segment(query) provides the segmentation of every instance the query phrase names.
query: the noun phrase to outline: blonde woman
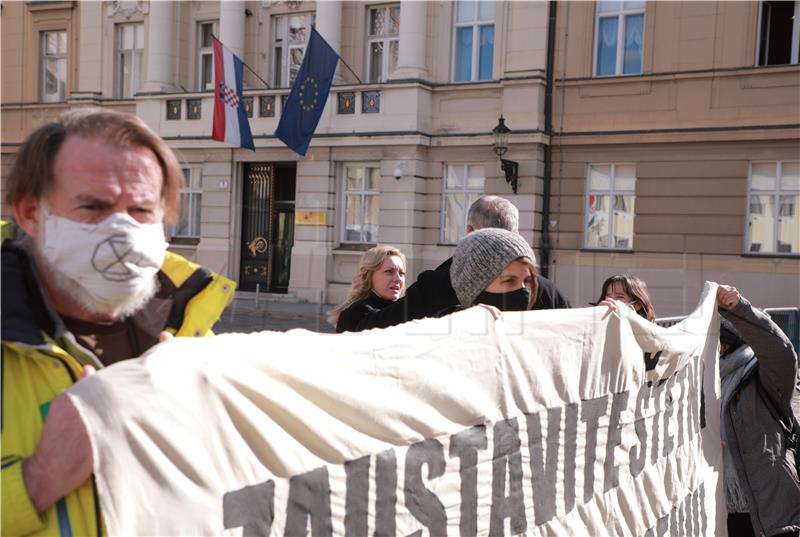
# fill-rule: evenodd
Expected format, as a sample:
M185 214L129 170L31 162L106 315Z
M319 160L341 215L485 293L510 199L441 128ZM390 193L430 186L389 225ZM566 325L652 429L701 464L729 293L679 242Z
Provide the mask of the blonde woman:
M329 316L330 322L336 325L336 332L356 332L365 329L362 323L372 314L399 299L405 290L406 258L400 250L391 246L379 245L365 252L361 259L347 299L343 304L333 310Z

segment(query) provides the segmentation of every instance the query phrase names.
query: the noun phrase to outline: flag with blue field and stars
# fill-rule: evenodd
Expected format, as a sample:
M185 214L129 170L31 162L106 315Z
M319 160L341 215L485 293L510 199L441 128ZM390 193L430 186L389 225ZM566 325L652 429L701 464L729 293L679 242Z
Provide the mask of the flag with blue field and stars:
M329 94L332 81L339 58L337 54L312 26L310 39L301 66L285 104L275 135L291 149L304 157L318 124Z

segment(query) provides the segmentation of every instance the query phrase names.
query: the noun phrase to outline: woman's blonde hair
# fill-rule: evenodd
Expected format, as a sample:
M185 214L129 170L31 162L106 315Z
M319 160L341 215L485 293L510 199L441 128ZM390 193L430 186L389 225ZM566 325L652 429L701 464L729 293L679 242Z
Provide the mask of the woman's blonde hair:
M402 261L404 269L407 265L407 261L403 253L395 247L387 245L378 245L366 251L362 256L360 260L358 269L352 280L351 287L346 300L340 305L329 312L328 317L328 321L335 326L337 323L340 314L354 303L367 297L371 291L372 275L380 268L387 257L394 256L399 257Z

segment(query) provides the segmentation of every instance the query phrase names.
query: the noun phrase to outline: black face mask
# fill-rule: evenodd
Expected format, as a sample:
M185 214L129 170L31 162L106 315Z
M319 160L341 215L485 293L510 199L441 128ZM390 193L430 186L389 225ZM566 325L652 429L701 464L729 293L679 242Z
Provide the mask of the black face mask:
M503 293L494 293L485 291L479 294L475 301L475 304L484 304L494 306L503 311L523 311L528 310L530 304L531 294L531 289L527 287L522 288L514 291Z

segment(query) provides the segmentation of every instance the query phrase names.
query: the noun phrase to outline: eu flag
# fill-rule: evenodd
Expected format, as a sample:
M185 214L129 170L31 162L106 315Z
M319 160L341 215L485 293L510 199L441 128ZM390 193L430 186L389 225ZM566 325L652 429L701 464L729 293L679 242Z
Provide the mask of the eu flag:
M317 32L312 26L309 42L300 68L284 107L275 135L291 149L304 157L319 121L328 97L339 56Z

